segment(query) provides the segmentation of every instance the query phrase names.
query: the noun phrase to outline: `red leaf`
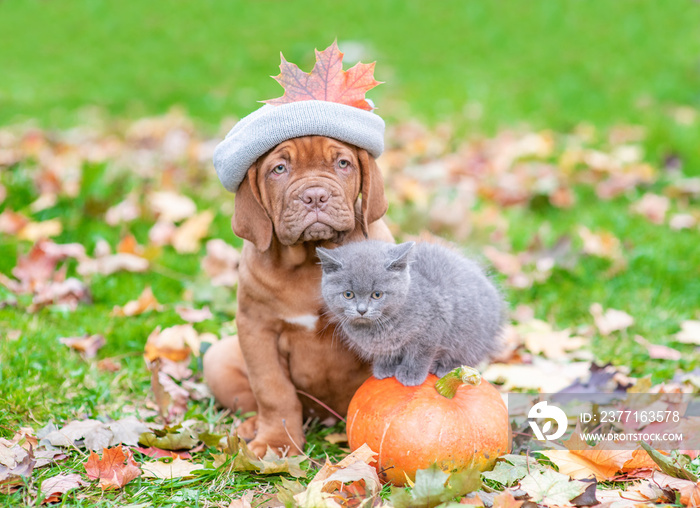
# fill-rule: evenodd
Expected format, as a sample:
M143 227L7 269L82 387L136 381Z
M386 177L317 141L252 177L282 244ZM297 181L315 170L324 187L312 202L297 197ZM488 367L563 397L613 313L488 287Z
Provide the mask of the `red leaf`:
M127 450L126 455L120 445L113 448L104 448L101 460L95 452L91 452L90 456L84 465L89 479L99 479L99 485L104 490L121 488L129 482L142 474L141 470L133 458L133 453Z
M285 90L284 96L279 98L263 101L268 104L277 105L306 100L319 100L340 103L369 111L373 109L369 102L365 99L366 92L381 83L375 80L373 75L375 63L367 64L358 63L347 71L343 71L342 66L343 55L334 40L332 45L320 52L315 49L316 63L310 74L300 70L298 66L289 62L281 54L280 75L273 77Z

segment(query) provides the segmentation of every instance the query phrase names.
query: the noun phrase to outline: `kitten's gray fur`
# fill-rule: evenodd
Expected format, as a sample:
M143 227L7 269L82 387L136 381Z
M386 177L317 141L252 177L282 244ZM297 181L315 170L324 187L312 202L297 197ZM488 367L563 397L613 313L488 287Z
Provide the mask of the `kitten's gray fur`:
M398 245L371 240L348 244L331 250L320 248L316 249L323 267L322 295L330 312L338 323L348 344L363 358L373 363L373 374L379 379L394 376L403 384L411 386L421 384L430 372L440 376L461 365L475 366L498 352L501 347L500 334L505 314L505 305L502 296L478 264L441 245L409 242Z

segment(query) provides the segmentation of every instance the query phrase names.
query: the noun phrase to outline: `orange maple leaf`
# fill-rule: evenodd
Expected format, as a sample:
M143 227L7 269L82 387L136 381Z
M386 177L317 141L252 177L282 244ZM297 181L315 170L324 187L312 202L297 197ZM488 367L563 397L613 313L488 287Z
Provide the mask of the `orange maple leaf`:
M367 64L358 63L347 71L343 71L342 66L343 53L339 49L335 40L332 45L320 52L315 49L316 63L310 73L305 73L295 64L288 62L281 53L280 75L272 77L285 89L284 96L262 102L269 104L277 105L306 100L319 100L339 103L370 111L374 108L364 97L367 91L382 83L375 80L373 75L375 63Z
M126 455L120 445L116 447L103 449L103 455L101 459L93 450L90 455L87 461L84 465L88 476L91 480L99 479L99 485L104 490L121 488L129 482L142 474L141 470L133 458L133 453L127 450Z

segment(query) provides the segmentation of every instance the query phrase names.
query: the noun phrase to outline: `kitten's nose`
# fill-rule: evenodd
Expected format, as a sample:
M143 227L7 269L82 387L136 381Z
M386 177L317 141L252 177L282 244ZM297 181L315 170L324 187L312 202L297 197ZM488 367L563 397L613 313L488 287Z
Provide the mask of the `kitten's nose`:
M325 207L330 197L329 193L325 188L317 186L318 187L309 187L301 194L301 199L305 206L310 210L323 210Z
M364 305L358 305L357 307L357 311L360 315L364 315L367 311L367 307Z

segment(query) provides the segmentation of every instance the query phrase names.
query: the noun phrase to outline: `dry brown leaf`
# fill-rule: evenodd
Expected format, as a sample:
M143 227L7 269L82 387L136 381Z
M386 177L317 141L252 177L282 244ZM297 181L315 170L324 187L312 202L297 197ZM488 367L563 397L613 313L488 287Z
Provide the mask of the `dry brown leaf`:
M681 359L682 355L680 351L671 347L662 345L654 344L651 343L639 335L635 335L635 341L646 349L651 359L659 359L677 361Z
M700 345L700 321L696 320L686 320L681 323L681 330L673 336L676 340L682 343L689 344Z
M60 474L44 480L43 479L41 486L41 493L44 498L42 504L51 503L57 503L61 501L63 494L73 489L88 485L88 483L84 482L79 474Z
M550 324L540 320L535 319L518 325L514 328L521 337L526 348L533 354L542 354L546 357L552 359L561 359L566 358L569 352L580 348L588 344L588 340L582 337L572 336L570 330L555 331Z
M633 325L634 323L634 318L628 314L626 312L614 309L609 309L604 312L602 307L599 303L595 303L590 306L589 312L593 315L596 326L598 330L602 335L607 336L616 331L624 330Z
M169 191L157 191L150 194L147 199L149 205L151 209L157 216L159 221L172 222L178 222L191 216L196 213L196 205L189 197Z
M206 254L202 260L202 266L205 272L211 279L212 285L232 287L236 285L238 281L238 267L240 260L240 253L236 249L220 239L213 239L206 242Z
M190 323L196 323L204 321L213 318L213 315L210 310L208 306L206 306L200 309L195 309L188 307L181 306L177 306L175 310L182 319Z
M134 461L132 452L127 450L125 454L120 445L113 448L104 448L102 457L101 458L93 451L87 461L84 465L88 478L94 480L99 478L99 485L103 490L114 489L120 489L129 482L142 474L142 472L137 463Z
M622 468L614 465L597 463L570 450L545 450L540 452L549 458L557 467L560 473L568 475L572 478L577 479L585 479L593 477L600 481L605 481L611 479Z
M34 312L48 305L61 305L65 306L71 310L75 310L80 303L91 303L91 295L86 285L77 279L70 278L63 281L57 282L52 282L40 287L34 296L32 303L27 310L30 312Z
M39 222L31 222L25 225L17 234L17 238L21 240L25 240L33 242L40 241L38 240L60 235L64 229L59 219L50 219L50 220Z
M663 224L670 205L670 200L666 197L650 193L646 193L639 201L631 205L631 210L645 217L654 224Z
M106 344L104 336L97 334L95 335L87 335L80 337L59 338L59 342L67 346L80 352L84 358L94 358L97 354L98 350Z
M200 241L208 235L209 227L215 215L210 210L206 210L186 220L173 234L171 240L172 245L178 253L191 253L198 252L200 248Z
M109 208L105 214L105 221L108 225L115 226L121 223L125 223L130 222L136 219L140 216L140 210L138 204L134 196L129 196L127 199Z
M248 491L240 498L232 500L228 507L229 508L252 508L251 502L253 498L253 492Z
M508 491L503 491L494 497L493 502L493 508L520 508L524 502L523 500L516 500L512 493Z
M121 363L112 358L105 358L97 362L97 368L102 371L110 372L115 373L121 370Z
M5 209L0 215L0 233L11 235L17 235L30 221L30 219L21 214L8 209Z
M76 271L83 276L95 274L110 275L118 271L141 272L146 271L149 266L148 260L142 257L133 254L121 253L110 255L110 254L95 258L89 258L81 261Z
M685 213L673 214L669 220L669 227L674 230L690 229L694 227L699 223L695 216Z
M136 300L129 301L122 307L115 306L112 311L111 316L133 316L142 314L146 312L153 311L159 312L164 308L157 300L154 295L150 286L147 286Z
M190 324L173 326L162 330L158 326L149 336L146 343L144 356L148 361L152 361L158 358L165 358L177 362L189 359L190 353L194 350L199 351L199 338L197 333ZM196 349L192 348L191 345L196 345Z
M143 471L143 477L165 479L169 479L194 476L191 472L205 468L202 464L194 464L177 456L168 462L159 460L143 463L141 467Z
M496 363L489 365L483 373L483 377L490 382L499 385L499 389L507 392L516 388L528 390L534 390L546 393L555 393L565 388L578 379L587 378L589 374L590 362L573 362L559 363L534 356L532 365L514 364L504 364Z
M700 507L700 482L694 482L687 480L675 478L659 471L653 471L650 477L651 481L663 488L669 488L680 492L680 501L682 505L689 507Z
M187 404L190 398L189 393L175 382L167 373L161 371L161 359L150 362L149 367L151 371L151 387L157 408L164 419L169 420L176 416L184 414L187 408Z

